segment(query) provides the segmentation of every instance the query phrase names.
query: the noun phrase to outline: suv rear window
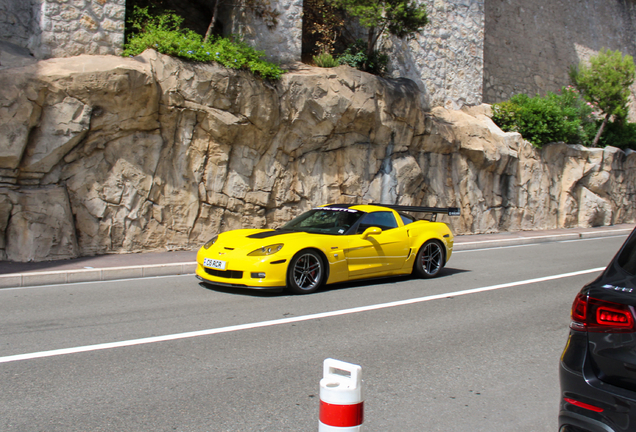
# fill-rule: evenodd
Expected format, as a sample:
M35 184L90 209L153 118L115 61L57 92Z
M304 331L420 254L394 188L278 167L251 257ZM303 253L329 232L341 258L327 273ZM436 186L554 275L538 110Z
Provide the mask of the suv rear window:
M636 233L633 233L618 257L617 263L621 267L627 272L633 275L636 275Z

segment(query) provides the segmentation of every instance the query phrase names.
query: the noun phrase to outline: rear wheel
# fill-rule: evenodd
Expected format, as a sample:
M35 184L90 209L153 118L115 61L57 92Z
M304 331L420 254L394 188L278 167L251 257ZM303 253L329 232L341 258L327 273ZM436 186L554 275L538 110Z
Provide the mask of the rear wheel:
M322 258L317 252L310 250L302 250L293 257L289 265L287 275L287 286L288 290L296 294L305 294L312 293L318 290L322 284L325 276L325 269Z
M442 245L436 240L429 240L422 246L418 252L414 266L414 273L419 276L425 278L431 278L437 276L445 264L445 253Z

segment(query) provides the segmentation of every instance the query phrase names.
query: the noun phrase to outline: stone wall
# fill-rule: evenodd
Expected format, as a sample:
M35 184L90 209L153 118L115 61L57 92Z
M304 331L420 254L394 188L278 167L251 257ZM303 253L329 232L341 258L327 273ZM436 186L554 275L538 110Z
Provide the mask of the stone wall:
M211 64L193 64L148 51L135 59L110 56L81 56L43 61L27 67L0 70L0 118L8 119L0 124L0 259L19 261L56 259L98 254L197 248L217 232L243 227L276 227L308 208L330 202L379 202L416 205L461 207L462 217L445 218L456 234L603 225L636 221L636 153L611 148L589 149L578 146L550 145L539 151L513 133L502 133L488 117L488 106L451 110L440 107L425 112L417 85L408 79L387 80L343 66L335 69L307 68L290 73L274 84L259 80L247 72L230 70Z
M557 0L551 1L537 0L533 1L513 0L486 0L486 9L484 53L484 102L491 103L507 100L514 94L523 93L532 95L555 91L569 84L568 72L571 65L577 65L605 47L636 57L636 0L581 0L575 1Z
M422 94L426 107L443 106L450 109L458 109L465 105L478 105L482 102L484 19L484 0L425 0L430 22L421 34L410 40L402 40L392 37L385 41L384 46L390 53L390 76L395 77L406 77L416 82Z
M28 49L38 59L66 57L82 54L120 54L123 48L125 13L125 0L35 0L29 1L9 0L0 4L0 39ZM6 8L7 13L3 14L2 8Z
M519 0L420 0L427 5L430 22L421 35L409 41L390 37L382 42L390 54L390 77L407 77L417 83L424 106L454 108L502 101L517 93L544 94L569 83L568 73L569 67L587 59L604 47L636 56L636 0L523 1ZM124 13L125 0L7 0L0 3L0 39L31 49L37 58L64 57L80 54L119 54L123 45ZM235 7L222 12L225 34L242 34L249 43L266 52L268 59L283 63L300 61L302 48L302 0L277 0L269 3L278 14L275 26L271 18L263 20L248 10ZM631 119L636 121L636 105L633 106Z
M42 33L40 45L32 50L37 58L60 57L65 57L83 54L120 54L123 48L125 15L125 0L44 0L42 14L41 25Z

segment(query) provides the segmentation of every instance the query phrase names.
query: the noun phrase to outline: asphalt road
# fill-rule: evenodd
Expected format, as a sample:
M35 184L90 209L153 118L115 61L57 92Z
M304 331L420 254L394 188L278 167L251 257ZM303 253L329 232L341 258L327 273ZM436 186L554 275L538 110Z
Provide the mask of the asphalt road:
M441 277L431 280L396 278L339 285L307 297L231 290L213 290L199 284L192 276L181 276L0 290L0 431L316 431L318 423L319 386L324 358L330 357L362 365L365 400L365 431L556 431L559 396L557 368L559 356L566 340L570 306L577 291L606 265L626 236L456 252Z

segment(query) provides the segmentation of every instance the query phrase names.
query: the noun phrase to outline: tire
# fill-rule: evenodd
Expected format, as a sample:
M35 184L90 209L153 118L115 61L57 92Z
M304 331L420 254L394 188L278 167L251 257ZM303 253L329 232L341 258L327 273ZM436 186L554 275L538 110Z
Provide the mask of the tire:
M326 271L322 258L317 252L307 249L299 252L292 258L288 267L287 276L287 289L294 294L307 294L312 293L318 290L325 279Z
M444 266L445 262L445 253L443 245L438 240L429 240L418 251L414 265L414 274L423 278L431 278L436 277Z

